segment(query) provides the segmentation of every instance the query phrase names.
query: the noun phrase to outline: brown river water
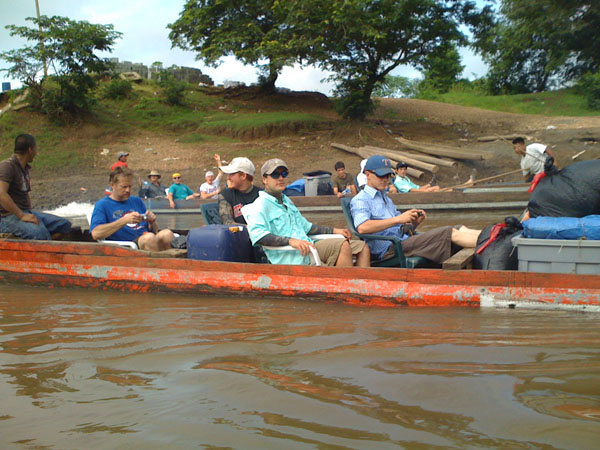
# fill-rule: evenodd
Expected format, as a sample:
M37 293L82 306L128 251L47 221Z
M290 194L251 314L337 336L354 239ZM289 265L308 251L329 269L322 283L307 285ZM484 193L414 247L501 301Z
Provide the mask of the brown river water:
M311 302L307 299L260 299L203 297L20 287L0 284L0 448L70 449L97 448L375 449L398 448L553 448L598 449L600 440L600 314L514 310L442 309L377 309Z

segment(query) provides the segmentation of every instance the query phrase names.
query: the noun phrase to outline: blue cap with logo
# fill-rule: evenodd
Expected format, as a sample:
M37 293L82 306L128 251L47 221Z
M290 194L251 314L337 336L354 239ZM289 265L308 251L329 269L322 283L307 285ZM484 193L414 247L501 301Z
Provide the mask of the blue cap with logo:
M378 155L374 155L369 158L366 163L365 168L366 171L370 171L381 177L386 175L390 175L394 173L392 168L392 164L390 160L383 156Z

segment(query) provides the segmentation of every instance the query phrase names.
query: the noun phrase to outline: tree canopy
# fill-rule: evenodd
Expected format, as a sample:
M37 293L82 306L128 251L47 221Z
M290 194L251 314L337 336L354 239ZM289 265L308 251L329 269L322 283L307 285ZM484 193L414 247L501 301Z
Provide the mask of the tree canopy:
M597 31L600 26L600 2L589 0L502 0L499 15L494 25L479 35L476 45L481 51L490 67L488 76L492 92L514 93L544 91L566 81L578 79L587 72L597 73L600 63L600 36Z
M259 65L262 73L261 78L263 86L273 88L281 69L294 61L296 51L290 48L288 36L289 27L285 20L289 6L287 2L281 2L277 0L188 0L176 21L168 26L171 30L169 35L173 46L197 52L197 58L210 65L218 65L220 57L232 55L246 64Z
M3 70L23 82L30 90L30 96L35 106L44 110L44 104L63 111L73 113L87 109L89 99L87 95L88 91L97 85L95 75L106 72L110 65L107 59L100 58L95 52L102 51L112 51L112 46L121 33L114 31L112 25L91 24L86 21L74 21L66 17L54 16L42 16L38 19L32 17L25 19L34 23L35 27L7 25L11 36L18 36L35 43L22 48L0 53L0 58L6 60L11 66ZM51 92L51 96L46 96L42 84L44 80L40 78L44 60L48 66L52 82L57 84L58 90Z

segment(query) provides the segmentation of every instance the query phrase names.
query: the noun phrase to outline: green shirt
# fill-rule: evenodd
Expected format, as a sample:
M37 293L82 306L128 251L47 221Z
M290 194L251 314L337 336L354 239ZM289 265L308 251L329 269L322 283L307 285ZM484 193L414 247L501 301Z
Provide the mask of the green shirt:
M261 190L257 199L252 203L243 207L242 211L247 223L250 238L253 244L268 234L285 237L298 239L314 243L307 235L313 225L303 217L297 208L286 195L282 194L282 204L275 197ZM298 251L272 250L264 249L269 261L274 264L301 265L311 264L308 256L302 256Z
M194 193L187 185L183 184L177 184L173 183L169 188L168 192L172 194L173 194L173 199L176 200L181 200Z

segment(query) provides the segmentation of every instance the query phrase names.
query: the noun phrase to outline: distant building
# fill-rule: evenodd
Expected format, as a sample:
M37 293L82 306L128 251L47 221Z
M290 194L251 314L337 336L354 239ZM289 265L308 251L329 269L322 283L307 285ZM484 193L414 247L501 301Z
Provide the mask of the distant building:
M134 63L127 61L121 61L117 58L110 58L110 62L114 65L113 72L119 74L126 72L137 72L143 79L159 79L160 69L151 66L149 67L141 63ZM187 67L172 66L171 68L167 68L163 70L171 71L177 80L184 81L195 84L202 83L208 85L214 85L214 83L210 77L202 73L199 69Z

